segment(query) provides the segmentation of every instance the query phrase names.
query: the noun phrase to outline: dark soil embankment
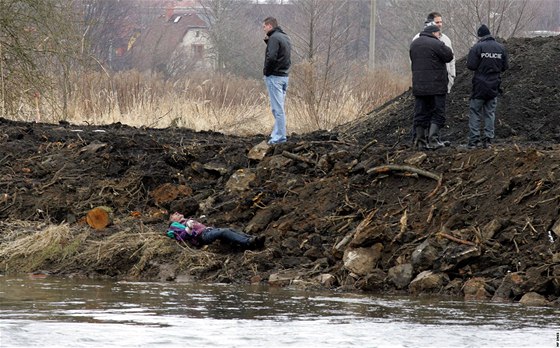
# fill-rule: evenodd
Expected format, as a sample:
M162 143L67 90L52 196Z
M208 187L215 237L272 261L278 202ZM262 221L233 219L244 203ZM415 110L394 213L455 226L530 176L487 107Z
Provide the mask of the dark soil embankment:
M560 79L560 36L545 38L513 38L504 43L508 51L510 69L502 74L502 87L503 93L499 98L496 117L496 142L505 144L522 143L558 143L560 139ZM399 97L371 113L367 119L357 121L341 127L341 132L352 134L363 141L374 138L383 143L411 143L411 130L414 102L415 101L410 90ZM452 91L447 98L447 124L442 136L456 144L466 143L468 134L468 103L471 91L472 72L466 68L466 56L456 60L457 76Z
M414 152L408 148L413 99L408 92L362 120L339 128L336 132L321 132L291 137L289 143L269 149L263 159L250 159L248 153L265 137L235 137L209 132L195 132L185 129L140 129L119 125L92 127L20 123L0 119L0 267L7 272L47 270L54 273L173 280L188 276L203 281L238 282L262 282L386 292L396 291L458 295L478 299L520 300L526 294L538 303L554 303L560 295L560 210L560 146L556 145L558 137L560 38L510 39L511 70L504 76L504 95L498 108L497 147L470 151L455 146L427 153ZM219 243L200 251L183 247L164 236L166 224L163 210L184 212L218 226L231 226L268 237L265 250L239 252ZM450 97L448 139L465 139L470 76L459 59L457 83ZM70 232L57 240L59 251L30 266L25 261L33 258L16 245L17 240L46 233L40 223L46 221L69 227ZM92 230L85 224L83 216L95 206L108 206L114 210L113 224L101 232ZM36 222L33 228L23 227L21 221Z

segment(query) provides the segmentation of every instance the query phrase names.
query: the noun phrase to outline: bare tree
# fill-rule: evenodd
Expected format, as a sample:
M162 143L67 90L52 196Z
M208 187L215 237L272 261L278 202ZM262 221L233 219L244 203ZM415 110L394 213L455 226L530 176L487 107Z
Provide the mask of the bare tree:
M445 5L447 14L452 18L451 26L453 30L454 47L459 53L467 52L468 50L476 40L476 32L478 27L482 24L486 24L490 29L492 34L497 37L508 38L522 35L524 30L533 25L537 17L538 9L538 1L520 0L513 1L509 0L467 0L463 1L459 4L455 3L453 4L447 0Z
M481 23L487 24L494 35L504 38L521 35L525 29L533 26L543 1L547 2L549 0L466 0L462 1L450 0L427 0L423 1L405 0L378 0L378 49L379 61L389 64L391 69L396 70L402 69L405 71L409 69L408 49L411 41L415 34L422 30L424 21L428 13L435 11L442 13L444 24L443 32L451 38L455 55L459 58L465 55L476 40L476 32Z
M333 115L326 112L341 96L343 89L351 88L351 80L354 68L359 65L355 64L360 55L360 43L363 38L355 35L359 33L363 34L361 25L363 17L368 15L367 11L358 11L363 8L363 2L339 0L293 0L291 4L294 15L289 23L293 44L293 56L295 61L299 62L294 68L293 80L296 87L292 89L294 97L303 100L309 117L317 128L330 128L337 121L326 117L326 115Z
M217 65L217 70L221 72L228 72L243 76L254 76L257 70L255 64L262 51L256 48L255 31L260 25L259 19L249 17L251 6L255 6L248 0L199 0L202 10L202 14L210 26L209 34L212 45L210 53Z
M539 4L535 6L539 9L538 20L535 20L532 27L528 29L531 30L559 31L560 31L560 1L554 0L535 0Z
M37 118L40 118L39 106L42 98L49 95L56 80L57 66L62 62L67 61L75 55L77 39L73 30L73 22L72 0L2 0L0 4L0 21L2 25L0 29L0 80L1 116L14 115L26 105L33 105L37 114Z
M111 69L117 68L114 60L116 49L120 46L125 45L122 41L126 38L123 32L129 24L131 14L138 11L137 7L138 3L131 0L113 1L115 0L81 0L81 4L83 27L83 35L89 49L89 53L97 59L105 66Z
M403 72L410 72L410 67L408 55L408 50L413 37L423 28L425 19L430 12L437 11L442 13L444 21L444 32L447 34L450 30L450 17L446 12L442 4L445 0L426 0L422 1L404 0L378 0L377 19L378 26L377 35L377 48L376 52L378 65L383 66L393 71Z

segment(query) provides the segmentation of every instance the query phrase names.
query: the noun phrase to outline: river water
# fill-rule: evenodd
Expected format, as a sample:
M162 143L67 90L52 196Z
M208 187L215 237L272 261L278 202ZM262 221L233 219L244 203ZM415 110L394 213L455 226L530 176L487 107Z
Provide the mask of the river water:
M372 295L306 291L294 289L214 284L165 283L90 280L49 277L45 278L0 276L0 347L307 347L559 347L560 308L527 307L516 304L482 303L421 298L376 296Z

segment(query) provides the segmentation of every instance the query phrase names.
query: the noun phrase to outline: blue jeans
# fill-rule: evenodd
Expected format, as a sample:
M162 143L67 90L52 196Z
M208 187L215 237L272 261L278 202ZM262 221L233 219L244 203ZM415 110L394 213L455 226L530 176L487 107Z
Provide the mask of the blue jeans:
M469 106L470 111L469 116L469 127L470 131L469 138L469 143L474 144L480 140L480 120L483 119L484 125L484 135L486 139L494 139L494 134L495 112L497 104L497 97L489 100L477 99L470 99Z
M204 230L201 235L200 239L204 245L210 244L217 240L228 242L240 245L245 247L249 246L251 241L251 237L245 234L230 228L212 228L212 227Z
M289 80L287 76L276 76L273 75L269 76L265 76L264 78L267 88L270 100L270 104L275 121L273 129L271 133L269 143L271 144L282 143L287 141L286 129L285 100Z

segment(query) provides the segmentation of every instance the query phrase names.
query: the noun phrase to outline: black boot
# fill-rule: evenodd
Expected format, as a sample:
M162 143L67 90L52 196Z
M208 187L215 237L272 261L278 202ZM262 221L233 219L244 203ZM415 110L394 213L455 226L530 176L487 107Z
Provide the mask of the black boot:
M424 150L428 148L427 146L427 142L425 128L420 126L416 126L415 129L415 133L416 133L413 146L415 150Z
M247 247L249 250L253 250L262 249L264 248L266 236L258 236L256 237L251 237Z
M483 148L488 149L488 148L492 148L492 143L493 139L492 138L488 138L486 137L483 142Z
M444 147L451 145L450 144L449 142L444 142L440 141L440 138L439 133L440 127L437 125L432 123L430 126L428 138L428 148L433 149L438 149Z

